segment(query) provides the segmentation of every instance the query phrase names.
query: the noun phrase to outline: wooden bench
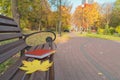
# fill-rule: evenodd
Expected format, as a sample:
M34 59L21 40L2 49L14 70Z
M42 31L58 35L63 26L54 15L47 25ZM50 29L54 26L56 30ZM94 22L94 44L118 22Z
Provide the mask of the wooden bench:
M17 54L20 54L20 57L17 57L17 61L15 61L15 63L10 66L9 67L0 77L0 80L54 80L54 63L53 66L48 70L50 71L42 72L39 71L32 74L27 75L26 76L25 71L20 70L19 67L22 66L22 61L25 60L32 60L35 58L29 58L24 56L24 53L29 50L42 49L53 49L55 48L53 40L54 41L56 37L56 36L54 32L46 31L54 35L54 38L51 38L49 35L46 39L46 43L40 45L34 46L28 46L26 42L27 37L28 37L35 34L40 33L42 32L37 32L27 35L22 34L22 33L19 26L16 23L13 19L3 16L0 15L0 65L9 59ZM50 59L48 60L53 61L53 54L43 59L40 60ZM7 40L10 43L2 44L2 43ZM12 42L10 41L11 39L12 41Z

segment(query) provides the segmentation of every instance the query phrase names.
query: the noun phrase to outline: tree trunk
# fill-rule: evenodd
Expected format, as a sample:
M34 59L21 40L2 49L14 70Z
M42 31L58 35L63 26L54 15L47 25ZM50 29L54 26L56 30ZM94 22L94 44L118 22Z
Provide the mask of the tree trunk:
M18 0L11 0L12 6L11 4L12 11L12 15L14 19L18 25L19 27L20 25L20 15L18 11Z
M39 22L39 27L38 31L41 31L41 19Z
M61 23L62 18L61 11L61 0L58 1L60 2L59 9L59 23L58 27L59 25L58 32L59 36L61 36L61 27L62 21Z

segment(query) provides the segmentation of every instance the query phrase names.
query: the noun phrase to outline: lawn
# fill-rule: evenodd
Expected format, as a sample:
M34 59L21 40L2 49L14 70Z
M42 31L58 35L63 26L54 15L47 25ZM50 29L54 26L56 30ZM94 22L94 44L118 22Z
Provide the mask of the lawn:
M115 41L120 42L120 37L118 37L111 35L105 35L93 33L85 33L83 34L77 33L79 36L86 37L99 38L108 40L112 40Z

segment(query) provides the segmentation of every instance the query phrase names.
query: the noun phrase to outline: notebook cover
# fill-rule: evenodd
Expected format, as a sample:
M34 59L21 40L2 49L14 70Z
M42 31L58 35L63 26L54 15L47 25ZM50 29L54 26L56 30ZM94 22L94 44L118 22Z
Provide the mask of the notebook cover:
M39 59L44 58L56 52L54 51L56 50L49 50L43 49L39 49L37 50L29 51L25 53L25 56L30 57L39 58L41 58Z

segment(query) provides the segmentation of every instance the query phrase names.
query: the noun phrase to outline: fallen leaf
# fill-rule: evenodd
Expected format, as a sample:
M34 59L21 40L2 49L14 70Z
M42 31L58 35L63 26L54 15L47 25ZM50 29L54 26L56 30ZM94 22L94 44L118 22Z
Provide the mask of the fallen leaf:
M22 61L23 65L24 66L20 67L20 69L26 71L26 74L28 74L38 71L48 71L51 66L52 66L53 62L50 63L49 60L44 61L42 62L39 60L34 60L32 61Z

